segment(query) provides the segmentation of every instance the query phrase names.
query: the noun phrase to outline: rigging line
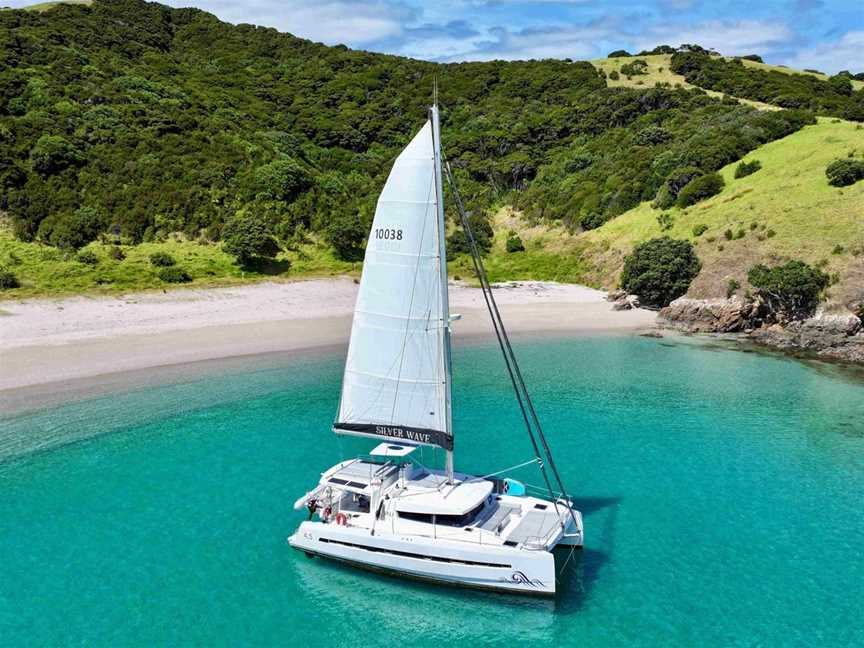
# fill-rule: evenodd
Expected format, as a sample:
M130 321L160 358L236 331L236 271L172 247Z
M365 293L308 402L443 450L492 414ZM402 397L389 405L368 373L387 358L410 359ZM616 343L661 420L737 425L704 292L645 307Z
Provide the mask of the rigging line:
M408 340L410 319L408 319L405 327L400 354L400 359L393 399L393 404L391 410L391 423L393 422L397 405L402 371L404 363L405 350ZM428 218L430 204L429 199L433 190L434 175L427 194L426 209L423 220L424 224L422 229L418 248L418 252L422 252ZM419 275L421 256L422 255L418 254L413 276L411 295L408 311L409 318L412 312L415 294L417 289L417 279Z
M466 234L471 244L472 257L482 285L485 284L484 295L488 290L487 308L490 302L494 311L493 320L497 319L501 329L501 334L515 372L520 387L538 435L558 486L567 504L567 509L577 529L578 523L570 505L570 499L559 473L532 401L511 345L487 276L466 215L456 186L448 162L446 168L448 179L454 194ZM548 482L545 471L543 470L544 479Z
M448 163L444 166L448 181L453 192L456 205L460 215L471 254L473 266L480 282L484 299L492 321L493 327L511 382L536 458L540 459L541 454L535 438L529 418L524 405L523 399L510 364L511 360L506 352L499 325L504 325L496 318L490 303L491 293L485 273L479 260L479 251L465 211ZM557 512L557 506L550 481L541 460L538 462L542 475Z
M539 457L535 457L534 459L527 461L511 467L507 468L491 473L485 475L481 477L476 477L470 480L466 480L466 483L477 480L484 480L490 477L493 477L503 473L518 469L532 464L537 463L540 461Z

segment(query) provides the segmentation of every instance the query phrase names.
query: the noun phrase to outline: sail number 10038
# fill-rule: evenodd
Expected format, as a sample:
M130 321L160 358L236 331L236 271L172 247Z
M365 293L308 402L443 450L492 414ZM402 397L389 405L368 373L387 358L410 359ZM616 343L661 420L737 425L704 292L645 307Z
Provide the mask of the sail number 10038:
M403 236L403 229L385 228L376 228L374 231L375 238L381 240L402 240Z

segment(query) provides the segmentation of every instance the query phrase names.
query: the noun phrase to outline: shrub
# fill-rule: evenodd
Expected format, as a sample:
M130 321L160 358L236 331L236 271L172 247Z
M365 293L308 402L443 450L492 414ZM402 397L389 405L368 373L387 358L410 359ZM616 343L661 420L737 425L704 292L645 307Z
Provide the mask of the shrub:
M150 264L157 267L167 267L174 266L176 262L174 258L170 254L163 252L154 252L149 257Z
M731 298L736 292L740 288L740 284L735 278L730 278L727 283L726 297Z
M581 218L579 222L581 226L584 230L590 230L595 229L603 225L608 219L607 217L600 213L596 212L590 212Z
M825 172L830 185L839 187L851 185L864 178L864 160L846 159L838 159L828 165Z
M663 237L649 240L639 245L626 257L621 277L621 286L629 292L638 295L642 303L649 306L662 307L686 293L692 280L697 276L701 268L701 263L697 257L691 244L687 241Z
M673 227L674 223L674 217L670 213L666 212L662 212L657 216L657 220L661 231L667 231Z
M773 238L776 234L776 233L773 229L769 229L765 234L767 238Z
M110 247L108 251L108 256L112 259L118 261L123 261L126 257L125 252L119 246L115 245Z
M699 237L703 234L709 229L707 225L703 224L698 224L693 226L692 232L694 237Z
M167 267L163 267L158 274L159 279L168 283L187 283L192 281L192 278L186 270L178 266L171 266Z
M511 231L508 235L506 242L506 250L508 253L512 253L524 251L525 249L523 242L519 236L516 232Z
M19 287L20 283L16 275L10 271L5 269L0 269L0 289L11 289Z
M674 168L667 176L665 182L658 191L653 204L654 207L660 209L668 209L674 205L682 189L695 179L703 175L703 171L695 167L689 166Z
M257 257L273 257L279 249L273 234L270 224L258 210L250 209L240 209L225 224L221 233L223 248L227 253L236 257L240 264L244 265L248 264Z
M750 175L761 169L761 163L757 160L753 160L750 162L741 162L736 168L734 176L737 179L745 177Z
M839 255L844 254L845 250L844 246L838 244L833 249L831 253L835 255Z
M801 261L790 261L782 265L771 267L759 264L751 268L748 273L748 282L757 289L757 293L780 318L802 319L810 316L814 311L821 293L829 284L828 274Z
M630 76L644 75L648 73L648 64L642 59L637 59L629 63L622 65L621 69L621 73Z
M728 229L724 231L724 236L726 240L731 240L735 237L731 229Z
M687 184L679 193L676 203L679 207L686 207L717 194L722 190L725 184L722 177L717 173L712 173L698 177Z
M616 81L620 79L620 75L618 71L614 70L609 73L609 79L614 80Z
M76 258L78 262L83 264L90 265L97 265L99 262L99 258L97 254L91 250L84 250L79 252Z

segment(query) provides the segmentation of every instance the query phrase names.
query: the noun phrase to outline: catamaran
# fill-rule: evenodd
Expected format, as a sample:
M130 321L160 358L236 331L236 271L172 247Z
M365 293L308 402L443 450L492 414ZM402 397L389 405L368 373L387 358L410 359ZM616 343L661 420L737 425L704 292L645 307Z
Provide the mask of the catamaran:
M368 569L451 585L521 593L555 595L556 585L555 547L581 548L583 541L582 517L568 497L533 406L499 312L448 163L442 166L438 104L431 106L428 120L396 159L379 199L368 241L352 326L338 413L332 429L337 434L367 437L379 442L368 454L343 461L323 472L318 485L294 502L295 510L307 509L309 516L287 542L310 556L321 556ZM458 317L449 314L442 173L446 175L471 252L471 256L533 449L533 458L509 471L535 462L545 482L544 497L535 496L537 489L504 475L507 470L480 477L455 471L451 405L451 325ZM445 451L444 469L427 468L417 457L417 448L429 446Z

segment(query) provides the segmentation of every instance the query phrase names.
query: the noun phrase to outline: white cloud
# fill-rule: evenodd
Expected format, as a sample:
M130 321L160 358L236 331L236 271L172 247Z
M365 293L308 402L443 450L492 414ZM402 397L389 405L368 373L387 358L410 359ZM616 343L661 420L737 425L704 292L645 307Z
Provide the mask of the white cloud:
M837 41L820 44L799 50L795 55L783 61L787 66L800 69L810 68L833 74L842 70L848 70L854 73L864 72L864 31L852 31L846 33Z
M354 46L361 46L375 41L401 36L405 24L413 19L414 11L400 3L381 0L370 2L358 2L350 0L250 0L240 3L223 0L161 0L174 7L193 5L216 15L221 19L235 24L246 22L271 27L305 38L330 44L342 43Z
M649 49L658 44L669 44L675 46L685 43L695 43L707 48L713 48L726 55L762 54L779 44L788 42L794 37L792 32L784 23L753 20L739 21L708 21L693 26L659 25L648 28L637 41L637 49Z

